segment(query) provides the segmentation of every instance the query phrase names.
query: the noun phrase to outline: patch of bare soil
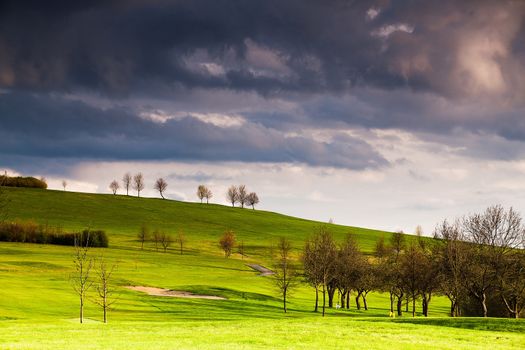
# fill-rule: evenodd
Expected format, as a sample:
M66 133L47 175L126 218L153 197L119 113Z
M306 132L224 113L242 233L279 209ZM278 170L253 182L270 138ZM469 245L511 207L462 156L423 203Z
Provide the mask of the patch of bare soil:
M226 300L226 298L218 296L209 295L205 295L195 294L190 292L173 290L162 288L151 287L141 286L126 286L125 288L136 291L147 293L148 295L157 296L169 297L186 298L207 299L216 300Z
M261 265L257 264L247 264L249 267L259 272L260 272L259 276L265 276L274 275L275 273L275 272Z

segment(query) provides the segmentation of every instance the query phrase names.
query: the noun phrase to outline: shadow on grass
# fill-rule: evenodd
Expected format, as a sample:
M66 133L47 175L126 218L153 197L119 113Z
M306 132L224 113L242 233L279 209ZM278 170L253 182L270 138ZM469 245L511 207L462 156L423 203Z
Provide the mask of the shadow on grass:
M474 317L470 318L466 317L460 318L453 318L402 318L389 320L390 322L420 325L427 325L458 328L476 330L503 332L513 332L520 333L525 332L525 319L520 319L488 318L480 318ZM370 321L385 321L387 320L375 319Z

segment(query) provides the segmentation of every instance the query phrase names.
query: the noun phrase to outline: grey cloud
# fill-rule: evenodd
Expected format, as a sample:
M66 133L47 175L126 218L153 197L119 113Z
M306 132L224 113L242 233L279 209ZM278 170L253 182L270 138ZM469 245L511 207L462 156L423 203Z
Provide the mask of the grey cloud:
M350 137L342 137L332 142L322 142L302 136L287 137L280 131L249 122L237 127L222 128L188 116L179 120L173 119L161 124L144 119L124 109L99 109L78 101L70 101L57 97L11 93L0 94L0 144L3 154L42 157L85 158L131 160L187 160L269 162L298 162L316 166L329 166L356 169L385 167L389 163L365 141Z
M468 95L474 91L491 91L487 77L497 84L500 77L515 93L522 94L524 83L516 72L523 72L524 45L520 42L525 30L520 24L525 5L510 1L456 1L448 0L417 2L405 1L224 1L195 1L188 2L140 1L127 2L113 1L74 5L69 2L4 2L0 17L0 86L49 91L67 91L78 89L101 91L118 96L133 93L157 95L178 86L256 91L265 95L278 95L285 91L313 92L342 91L355 86L375 86L383 89L408 88L418 91L432 91L448 97ZM188 66L188 59L222 67L224 74L208 74L206 69L195 69ZM397 30L382 38L370 34L386 26L399 27L402 23L414 28L411 33ZM370 21L366 14L371 7L380 9L379 15ZM259 59L253 59L252 43L259 45ZM257 67L257 62L266 62L266 68ZM268 64L272 57L280 64ZM265 69L274 72L266 75Z

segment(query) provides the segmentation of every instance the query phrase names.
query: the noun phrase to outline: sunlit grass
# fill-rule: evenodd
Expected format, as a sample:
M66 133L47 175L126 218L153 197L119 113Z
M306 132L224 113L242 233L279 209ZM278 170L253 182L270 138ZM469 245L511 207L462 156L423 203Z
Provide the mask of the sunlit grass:
M63 226L65 230L77 230L89 227L106 230L110 238L110 248L91 250L92 255L119 264L113 281L119 298L109 316L109 325L100 324L103 312L90 302L84 311L89 322L78 325L78 300L69 282L71 272L73 247L0 242L0 348L79 348L134 348L171 349L178 348L335 348L417 348L482 349L490 342L492 348L514 348L524 344L524 322L512 320L452 319L446 317L449 305L446 297L433 297L430 309L431 318L388 318L388 295L373 292L369 297L369 310L328 310L326 319L313 312L314 290L303 283L289 297L289 313L284 315L270 276L262 277L246 263L258 263L271 267L270 246L279 235L293 240L297 256L305 239L319 223L266 212L236 209L221 206L124 197L22 189L10 189L10 217ZM149 242L142 252L135 236L142 222L174 234L181 228L188 239L183 256L174 247L166 253L156 251ZM228 300L185 299L153 296L123 288L130 285L150 286L189 291L193 293L223 296ZM247 256L243 258L237 253L227 260L216 244L223 231L232 228L244 242ZM348 232L355 233L363 249L370 252L382 232L332 225L336 238L340 239Z

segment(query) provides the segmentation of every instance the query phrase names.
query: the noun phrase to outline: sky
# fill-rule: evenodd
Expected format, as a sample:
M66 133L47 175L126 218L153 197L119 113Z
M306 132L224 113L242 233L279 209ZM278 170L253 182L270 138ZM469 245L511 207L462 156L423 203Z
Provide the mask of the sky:
M143 172L146 182L145 196L159 197L152 184L161 176L168 182L167 198L197 202L196 187L205 184L214 192L213 203L227 204L225 193L231 184L244 184L261 198L258 208L321 221L412 233L419 224L429 236L438 222L482 210L489 205L499 204L525 210L525 2L500 0L378 1L272 1L218 0L166 1L1 1L0 6L0 168L12 175L46 177L50 188L60 189L62 180L69 182L66 190L109 193L108 183L128 172Z

